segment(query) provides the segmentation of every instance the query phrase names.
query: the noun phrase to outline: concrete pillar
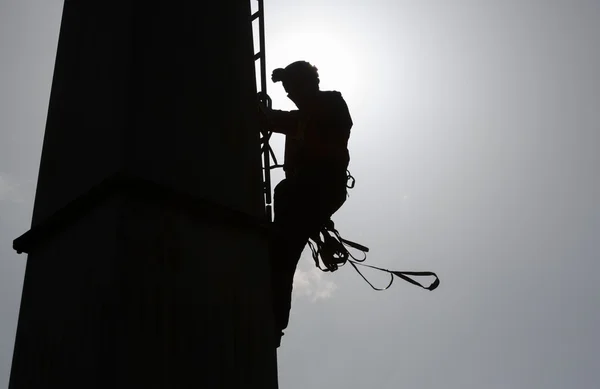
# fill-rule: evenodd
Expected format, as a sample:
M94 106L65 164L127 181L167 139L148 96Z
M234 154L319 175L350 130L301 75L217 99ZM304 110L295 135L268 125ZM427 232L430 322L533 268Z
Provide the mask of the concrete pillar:
M256 92L249 1L220 0L213 2L184 1L156 2L136 0L66 0L64 9L31 230L15 241L15 249L28 253L27 266L9 388L277 388L277 371L270 297L258 127L255 102Z

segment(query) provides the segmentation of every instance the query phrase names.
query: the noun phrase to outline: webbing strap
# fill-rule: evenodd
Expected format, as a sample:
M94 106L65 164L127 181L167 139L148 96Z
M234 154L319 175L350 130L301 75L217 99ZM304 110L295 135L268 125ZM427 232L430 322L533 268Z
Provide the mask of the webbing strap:
M394 279L394 275L414 285L430 291L434 290L438 287L440 283L439 278L434 272L424 271L420 272L408 271L393 271L365 264L354 262L356 261L349 260L350 263L361 276L373 289L378 290L385 290L389 288L393 283ZM374 287L358 269L355 265L360 265L389 273L391 276L389 284L384 288L378 288ZM429 276L435 277L435 281L427 287L423 285L415 280L408 276L414 276L418 277Z
M366 253L369 252L369 248L354 242L341 238L340 234L335 228L331 219L322 229L319 233L311 237L308 243L316 266L321 270L325 272L333 272L348 262L367 283L376 291L382 291L390 288L396 276L414 285L430 291L436 290L440 283L439 277L434 272L426 271L417 272L413 271L394 271L362 263L366 260ZM382 288L375 287L364 275L358 268L357 265L367 267L381 271L386 272L390 274L390 280L386 287ZM409 276L416 277L435 277L435 280L428 286L423 285ZM363 252L364 256L362 259L355 258L344 246L348 246ZM325 267L324 269L320 266L319 255ZM332 233L335 237L334 239L329 233ZM322 234L324 239L319 238Z

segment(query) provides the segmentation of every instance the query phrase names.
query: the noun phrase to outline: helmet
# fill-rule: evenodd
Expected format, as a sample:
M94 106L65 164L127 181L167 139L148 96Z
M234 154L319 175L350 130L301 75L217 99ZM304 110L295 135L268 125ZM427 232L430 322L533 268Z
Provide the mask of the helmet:
M272 82L280 82L303 83L314 84L316 87L319 83L318 69L316 67L305 61L297 61L292 63L285 68L279 68L274 70L272 74Z

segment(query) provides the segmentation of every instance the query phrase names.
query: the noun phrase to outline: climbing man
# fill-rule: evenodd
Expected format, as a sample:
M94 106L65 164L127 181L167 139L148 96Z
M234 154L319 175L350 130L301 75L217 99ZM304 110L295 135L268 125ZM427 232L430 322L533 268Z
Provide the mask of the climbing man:
M344 203L347 196L347 171L349 160L348 143L352 122L347 105L339 91L320 91L318 69L306 61L297 61L284 68L275 69L272 74L272 82L282 82L287 95L295 104L298 109L289 112L269 109L261 105L262 119L266 127L272 131L286 135L284 162L285 178L274 189L274 212L273 233L270 248L272 279L273 308L275 317L276 341L278 348L284 331L288 324L291 305L293 278L301 254L310 237L317 233L321 228Z

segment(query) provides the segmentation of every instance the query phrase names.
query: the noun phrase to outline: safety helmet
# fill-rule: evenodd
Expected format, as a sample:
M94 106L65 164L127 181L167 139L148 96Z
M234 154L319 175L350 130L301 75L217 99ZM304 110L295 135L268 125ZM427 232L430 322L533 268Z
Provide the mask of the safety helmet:
M275 69L272 74L272 82L294 83L311 84L315 86L319 86L319 79L318 70L316 67L305 61L297 61L292 63L284 68Z

